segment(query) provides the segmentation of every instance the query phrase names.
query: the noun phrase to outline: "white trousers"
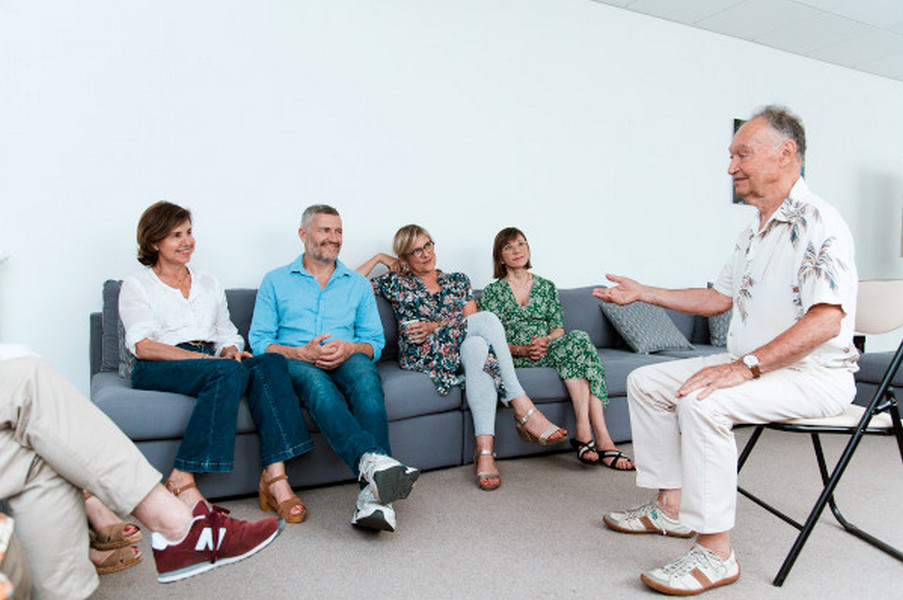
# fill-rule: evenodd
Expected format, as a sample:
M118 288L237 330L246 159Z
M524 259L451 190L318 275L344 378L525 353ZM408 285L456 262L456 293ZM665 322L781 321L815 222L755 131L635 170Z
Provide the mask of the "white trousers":
M6 498L30 570L37 599L64 599L87 598L97 586L96 570L88 557L89 542L82 489L88 489L118 514L130 514L160 480L161 476L114 423L50 366L35 357L0 362L0 498Z
M675 398L675 391L691 376L702 368L732 362L728 353L644 366L629 374L627 385L638 487L657 489L682 489L680 522L699 533L717 533L731 530L735 522L737 478L737 448L732 429L735 424L755 424L799 418L824 417L839 414L855 397L855 383L851 372L818 367L780 369L734 387L717 390L703 400L697 400L698 391L682 398Z

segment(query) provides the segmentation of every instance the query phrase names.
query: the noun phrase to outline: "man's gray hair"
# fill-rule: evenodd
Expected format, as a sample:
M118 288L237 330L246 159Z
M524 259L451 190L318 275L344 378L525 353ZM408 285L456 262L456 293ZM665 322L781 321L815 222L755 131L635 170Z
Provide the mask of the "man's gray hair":
M338 211L334 207L324 204L317 204L307 207L303 212L301 220L301 227L306 230L308 226L316 214L326 214L340 216Z
M805 165L805 156L806 144L805 131L800 118L784 106L776 105L768 105L758 110L751 119L762 118L766 120L772 129L782 136L782 141L793 140L797 147L796 157L801 165Z

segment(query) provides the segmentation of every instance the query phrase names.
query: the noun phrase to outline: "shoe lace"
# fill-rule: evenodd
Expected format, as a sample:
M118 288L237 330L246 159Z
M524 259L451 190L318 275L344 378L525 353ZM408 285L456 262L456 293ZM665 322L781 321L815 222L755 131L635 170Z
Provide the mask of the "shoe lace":
M686 554L678 558L666 565L662 569L666 574L679 577L698 567L707 568L712 568L709 556L703 551L694 547Z
M645 516L658 509L654 504L648 503L638 507L630 509L625 512L625 517L629 519Z
M212 539L212 549L211 564L215 564L220 543L220 530L221 526L227 526L232 519L229 515L231 511L223 507L214 504L208 514L208 523L211 529Z

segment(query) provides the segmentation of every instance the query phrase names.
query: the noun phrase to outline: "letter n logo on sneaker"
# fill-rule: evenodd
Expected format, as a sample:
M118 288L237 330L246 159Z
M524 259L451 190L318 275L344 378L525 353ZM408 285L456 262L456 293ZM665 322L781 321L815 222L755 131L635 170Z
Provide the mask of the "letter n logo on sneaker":
M197 541L195 549L196 551L213 550L212 531L210 527L205 527L202 531ZM216 550L219 550L223 542L226 532L226 528L222 527L219 530L219 537Z

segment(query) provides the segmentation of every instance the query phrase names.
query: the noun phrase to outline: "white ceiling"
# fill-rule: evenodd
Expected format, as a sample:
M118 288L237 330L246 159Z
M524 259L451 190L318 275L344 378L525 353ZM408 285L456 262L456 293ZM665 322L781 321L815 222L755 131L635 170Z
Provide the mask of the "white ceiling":
M763 45L896 80L903 81L903 0L593 0L606 4L758 43Z

